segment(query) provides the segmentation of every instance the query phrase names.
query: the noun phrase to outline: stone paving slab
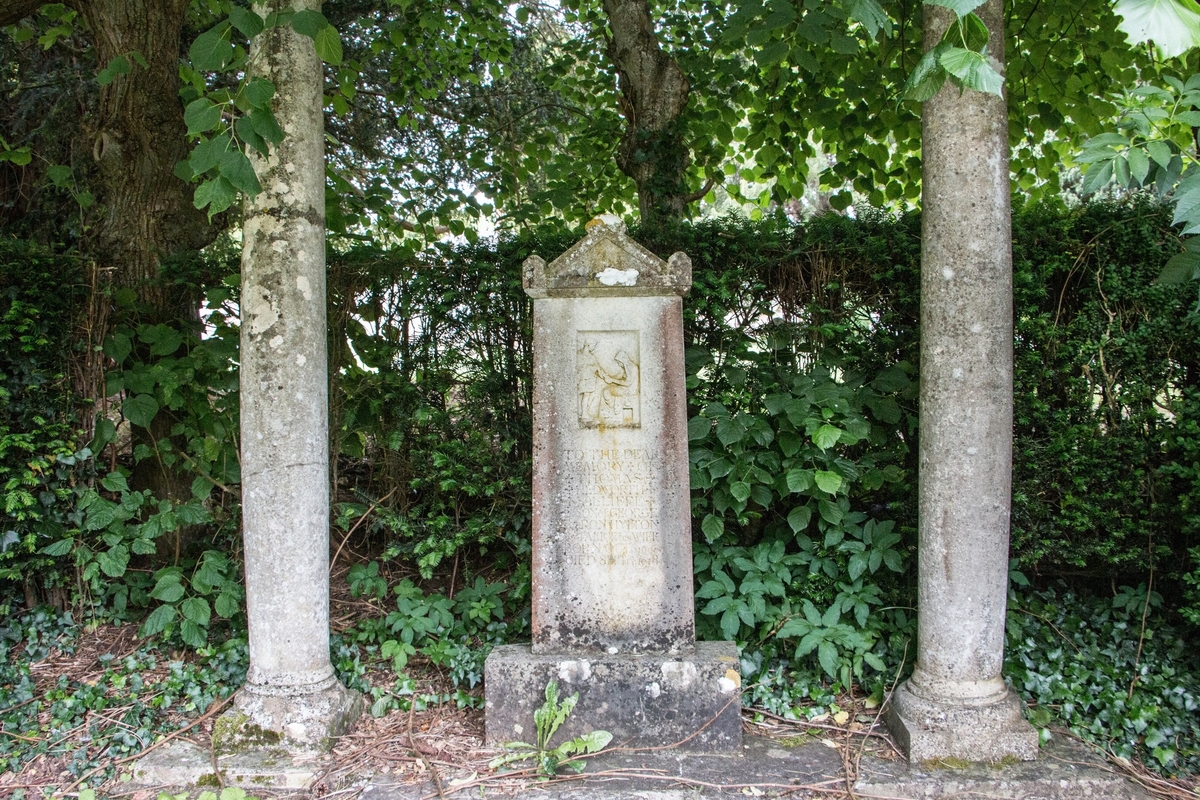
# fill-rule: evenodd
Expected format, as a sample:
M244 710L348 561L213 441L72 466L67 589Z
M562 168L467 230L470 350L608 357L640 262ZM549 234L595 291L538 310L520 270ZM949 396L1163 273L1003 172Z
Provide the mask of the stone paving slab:
M763 737L746 736L742 756L686 753L674 750L605 754L589 760L586 772L578 779L546 785L534 784L519 790L498 786L454 786L452 775L442 774L442 796L454 800L519 796L539 800L688 800L734 797L772 797L788 794L790 786L818 785L834 790L844 787L841 753L815 740L793 748ZM860 777L853 790L863 800L1151 800L1150 795L1114 771L1103 759L1078 742L1058 737L1041 750L1037 761L1003 765L914 765L864 756L860 765ZM303 791L328 765L317 758L301 762L255 760L242 755L219 760L224 783L266 793ZM213 782L210 752L183 740L158 749L136 763L133 782L141 786L184 787ZM354 780L362 789L360 800L419 800L439 797L434 783L397 783L395 777L384 774ZM790 797L816 797L820 795L797 791Z
M865 799L875 796L903 800L1059 800L1150 800L1150 796L1133 783L1117 773L1101 758L1079 742L1062 737L1056 737L1040 749L1037 760L1003 765L974 764L963 766L932 763L909 765L903 761L888 761L867 757L863 757L855 790Z
M518 794L523 797L556 800L677 800L692 798L748 796L743 790L748 785L759 785L762 797L778 796L790 792L790 787L838 780L843 763L838 751L816 742L796 747L786 747L768 738L746 736L742 755L693 754L675 751L612 753L590 759L584 774L568 782L529 786ZM361 800L415 800L438 795L432 783L398 785L379 775L362 793ZM446 798L507 797L513 790L497 787L474 787L456 790L443 779L443 793ZM643 773L640 777L612 775L617 770ZM661 777L644 777L651 773Z
M211 751L186 740L177 740L158 748L137 761L133 770L132 781L135 785L161 787L198 787L234 786L248 789L305 790L332 765L329 756L292 757L282 750L263 748L217 758L216 765L221 774L219 783L215 775Z

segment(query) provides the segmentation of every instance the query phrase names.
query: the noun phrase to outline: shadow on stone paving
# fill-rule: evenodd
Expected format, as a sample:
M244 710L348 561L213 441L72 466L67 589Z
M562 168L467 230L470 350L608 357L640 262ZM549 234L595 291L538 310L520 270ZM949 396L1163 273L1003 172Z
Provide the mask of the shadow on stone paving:
M746 736L743 756L688 754L671 751L651 753L613 753L590 759L585 773L571 780L529 785L523 789L475 786L459 790L443 785L444 798L505 797L514 793L553 800L673 800L680 798L749 796L836 797L845 790L842 759L839 752L817 741L789 748L767 738ZM906 762L863 757L853 796L865 800L882 797L891 800L1084 800L1149 800L1149 796L1117 773L1082 744L1058 738L1043 748L1037 761L1003 765L930 765L909 767ZM364 800L416 800L440 796L433 783L397 785L380 775L359 795ZM804 790L806 786L825 789L819 792Z

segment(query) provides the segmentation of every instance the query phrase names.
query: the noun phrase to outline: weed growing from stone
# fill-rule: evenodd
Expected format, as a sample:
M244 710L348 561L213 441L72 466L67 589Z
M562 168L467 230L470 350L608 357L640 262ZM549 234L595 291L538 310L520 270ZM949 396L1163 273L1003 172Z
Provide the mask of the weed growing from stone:
M552 681L546 686L544 703L534 712L537 737L536 745L523 742L506 743L503 747L511 752L493 759L489 766L496 769L531 760L535 761L538 774L545 777L554 777L561 769L570 769L580 773L583 769L583 762L571 757L598 752L608 745L613 735L607 731L597 730L569 740L551 749L550 743L561 724L568 718L574 709L579 697L578 691L560 702L557 682Z

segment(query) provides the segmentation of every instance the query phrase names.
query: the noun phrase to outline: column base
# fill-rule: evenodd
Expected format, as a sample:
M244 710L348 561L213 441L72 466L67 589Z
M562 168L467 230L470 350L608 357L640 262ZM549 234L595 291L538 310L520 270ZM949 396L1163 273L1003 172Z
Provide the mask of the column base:
M363 711L364 703L360 693L347 689L334 679L330 685L320 690L287 694L279 688L272 688L269 694L256 692L253 686L247 686L238 691L232 708L223 713L215 722L212 738L214 753L221 756L264 748L280 749L289 753L329 752L335 741Z
M1038 752L1038 733L1022 716L1022 703L1015 693L1008 691L996 701L985 705L932 701L914 694L907 681L893 692L885 716L887 729L911 762L915 763L948 759L970 762L1001 762L1015 759L1025 761L1036 760Z
M613 735L612 746L649 747L678 745L680 750L714 753L741 753L740 678L736 646L731 642L698 642L692 655L533 654L529 645L495 646L485 664L486 740L492 745L518 741L537 743L534 711L544 704L546 687L551 680L558 683L560 700L578 692L580 700L552 740L552 746L595 730L605 730Z

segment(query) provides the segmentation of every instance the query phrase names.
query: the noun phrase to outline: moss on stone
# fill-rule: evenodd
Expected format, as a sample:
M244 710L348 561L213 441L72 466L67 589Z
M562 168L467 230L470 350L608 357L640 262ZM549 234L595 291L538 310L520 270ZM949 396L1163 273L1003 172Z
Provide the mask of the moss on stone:
M215 773L207 773L202 775L197 779L196 783L198 787L216 787L218 788L222 786L222 782L219 776Z
M793 748L802 746L811 742L816 738L816 734L806 733L781 738L775 741L780 745L787 748Z
M213 751L219 755L239 753L254 748L276 746L280 744L282 738L279 733L265 729L250 722L249 717L236 711L220 716L214 724L212 737Z
M963 759L951 757L944 757L942 758L932 759L921 762L922 767L929 770L961 770L966 769L972 766L973 762Z

